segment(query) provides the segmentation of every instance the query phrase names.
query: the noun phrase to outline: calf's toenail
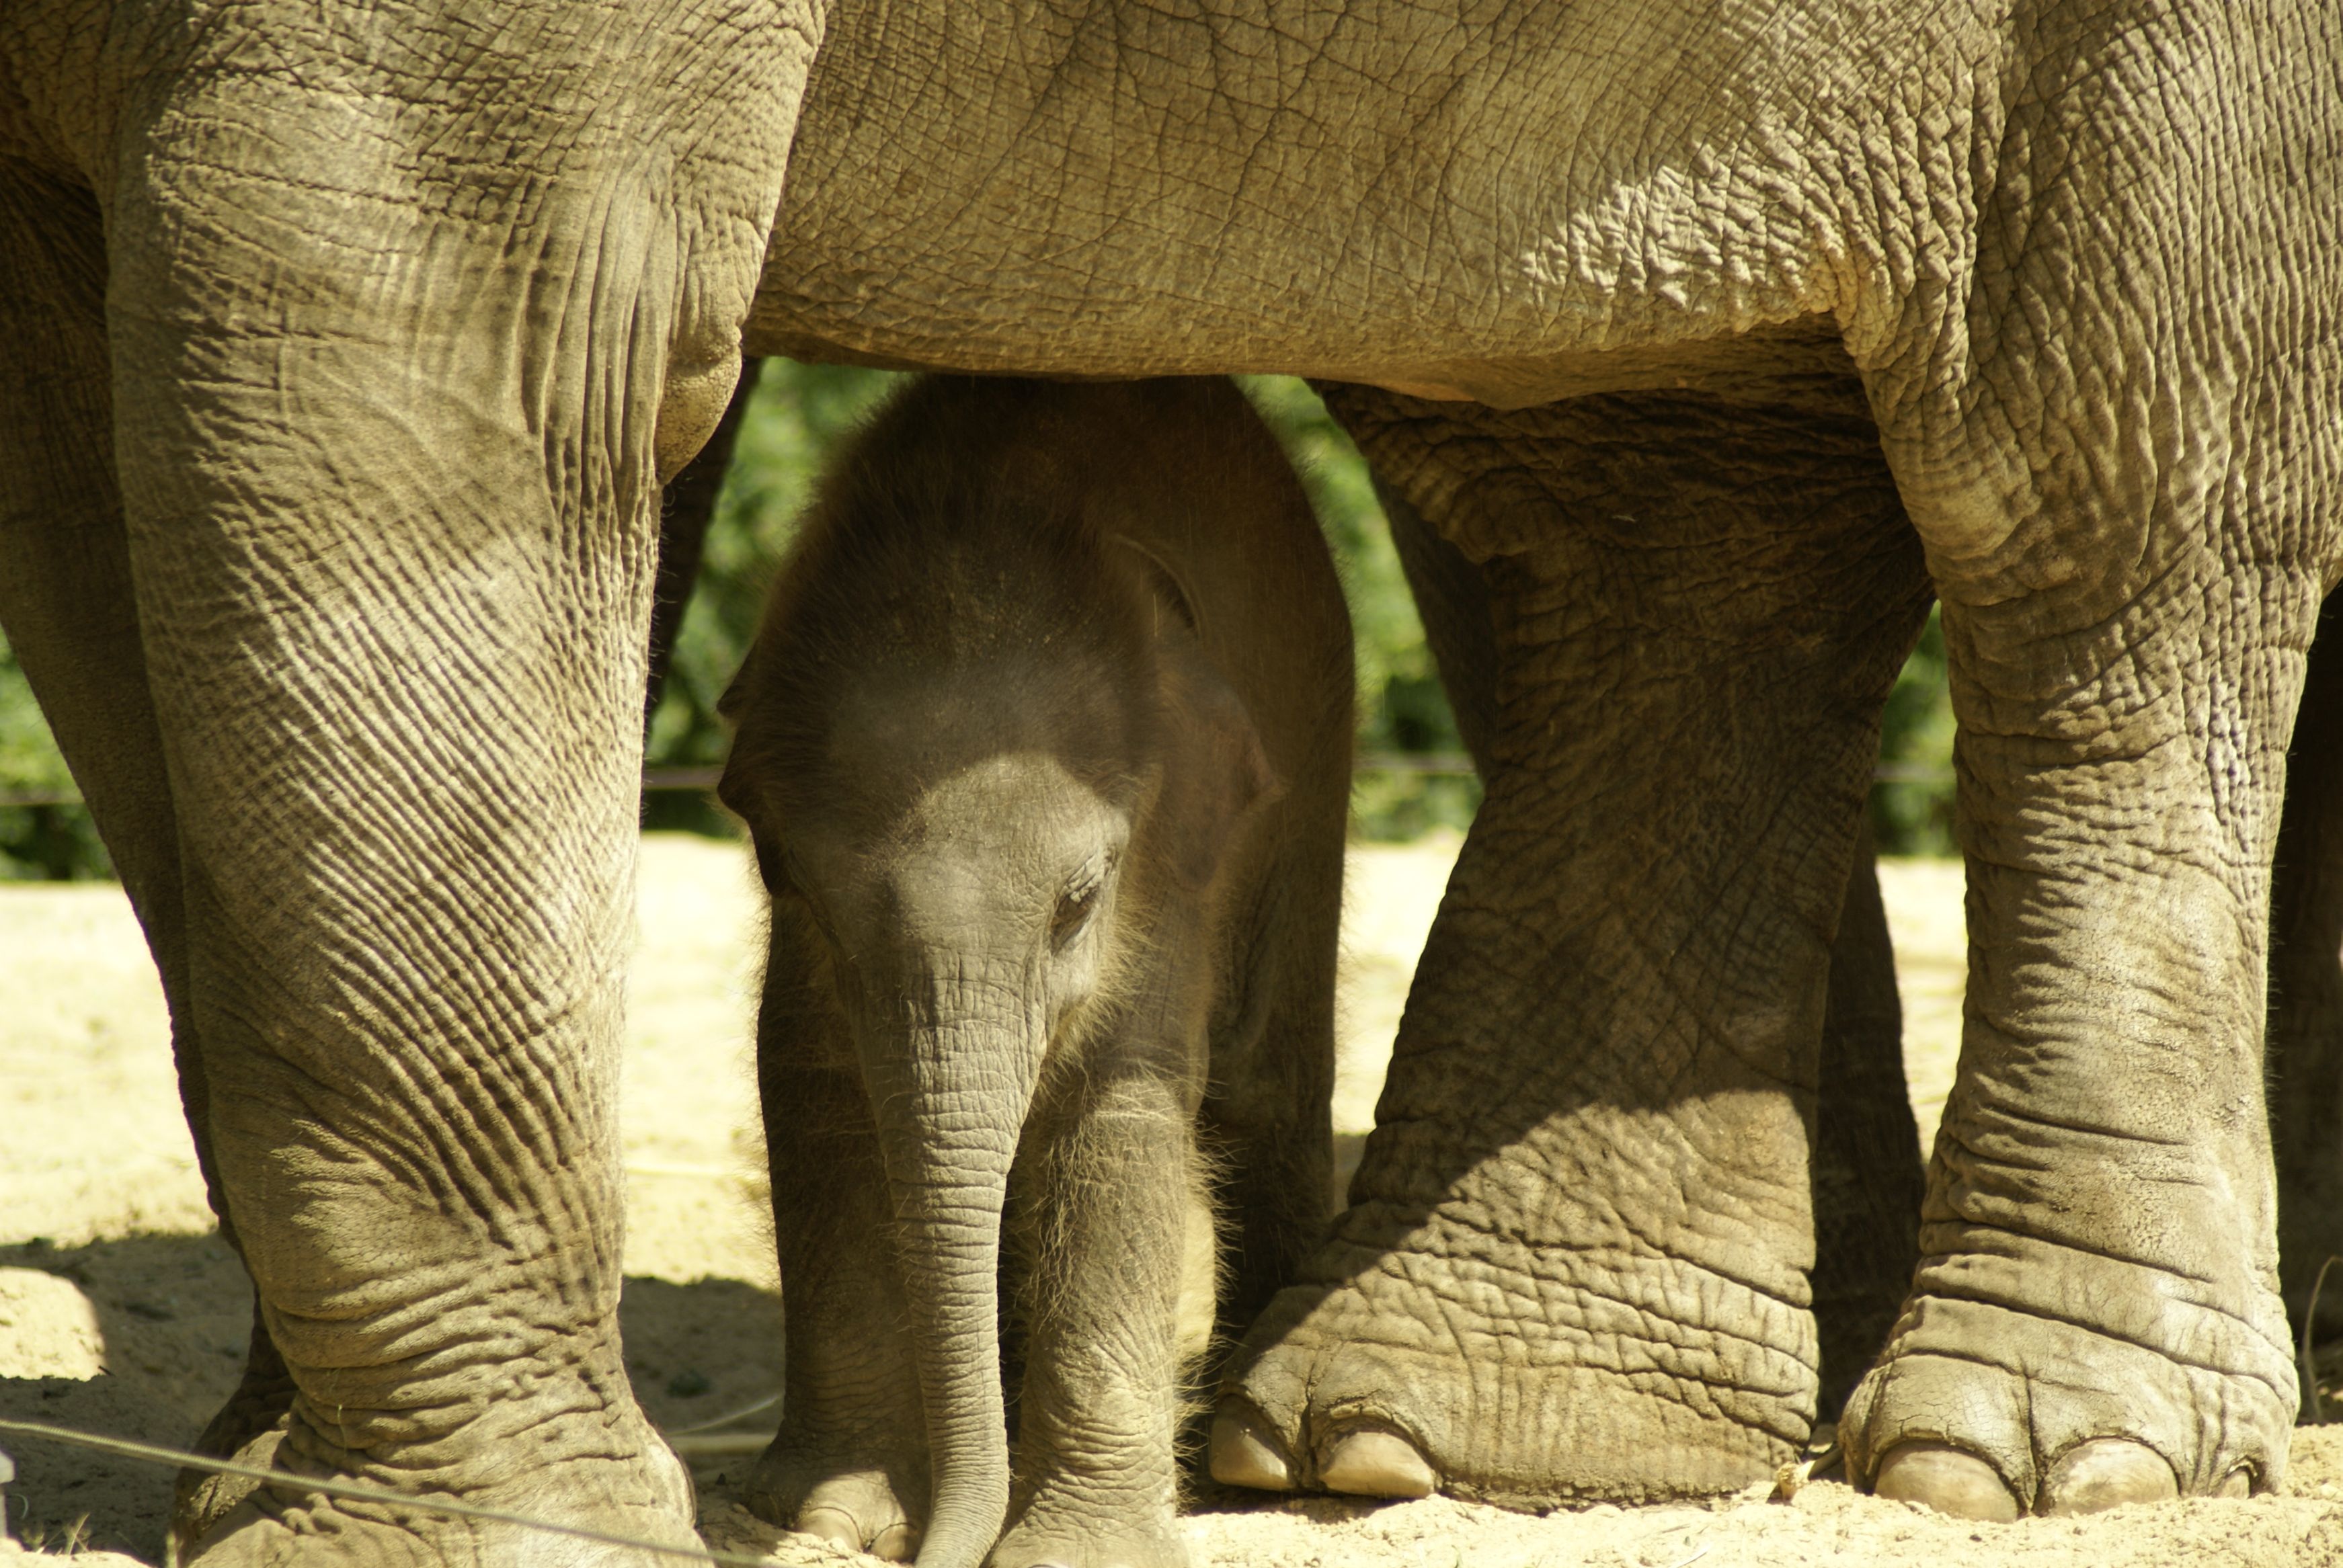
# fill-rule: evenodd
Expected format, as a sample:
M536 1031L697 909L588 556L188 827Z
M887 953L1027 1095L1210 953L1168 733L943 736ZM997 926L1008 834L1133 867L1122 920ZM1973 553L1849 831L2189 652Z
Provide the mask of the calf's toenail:
M2245 1498L2250 1496L2252 1490L2252 1475L2249 1469L2240 1468L2229 1473L2216 1488L2214 1494L2225 1498Z
M1437 1487L1437 1476L1413 1443L1395 1432L1364 1427L1338 1434L1328 1446L1320 1473L1321 1483L1330 1491L1353 1494L1399 1499L1428 1497Z
M1880 1461L1871 1488L1880 1497L1919 1503L1955 1517L1985 1522L2013 1523L2020 1514L2017 1500L1991 1465L1975 1454L1943 1443L1913 1441L1896 1446Z
M860 1523L842 1510L822 1507L803 1510L793 1526L796 1532L843 1546L850 1551L860 1552L865 1543Z
M2168 1463L2146 1445L2123 1438L2094 1438L2071 1447L2052 1467L2043 1490L2042 1513L2050 1517L2092 1513L2130 1503L2158 1501L2178 1496L2178 1483Z
M894 1562L911 1562L915 1554L917 1538L908 1524L897 1523L881 1531L868 1549L871 1555Z

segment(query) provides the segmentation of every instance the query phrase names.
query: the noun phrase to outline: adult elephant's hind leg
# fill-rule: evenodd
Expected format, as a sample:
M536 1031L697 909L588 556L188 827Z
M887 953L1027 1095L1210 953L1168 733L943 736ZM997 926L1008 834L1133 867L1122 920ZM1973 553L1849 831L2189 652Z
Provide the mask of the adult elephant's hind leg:
M2129 591L2119 573L2054 599L1947 600L1945 619L1961 736L1962 831L1967 856L1970 963L1961 1062L1933 1153L1914 1289L1882 1358L1851 1400L1842 1429L1854 1474L1884 1493L1976 1518L2074 1513L2156 1498L2266 1489L2281 1474L2296 1390L2278 1282L2270 1142L2261 1084L2268 875L2286 731L2317 587L2274 572L2236 594L2211 588L2225 568L2199 541L2167 541L2139 569L2161 585L2147 601L2109 608L2097 598Z
M1969 876L1970 963L1961 1064L1935 1148L1922 1230L1923 1265L1885 1355L1850 1402L1845 1433L1853 1469L1882 1493L1983 1518L2080 1512L2152 1498L2268 1489L2282 1473L2296 1390L2278 1282L2270 1133L2262 1096L2266 925L2286 738L2317 600L2317 578L2278 564L2244 562L2224 530L2173 528L2137 565L2030 596L2005 597L1998 582L1948 588L1945 620L1961 737L1961 824Z
M1383 476L1485 569L1500 655L1489 788L1418 971L1367 1153L1332 1239L1262 1317L1225 1385L1221 1442L1278 1452L1300 1483L1381 1495L1443 1489L1519 1503L1719 1493L1770 1473L1807 1434L1816 1395L1806 1142L1827 967L1885 693L1925 615L1927 585L1850 376L1825 374L1733 402L1693 395L1588 399L1507 416L1348 391L1329 398Z
M98 208L85 188L17 166L0 175L0 341L7 356L0 401L0 618L92 813L156 964L170 1016L182 1101L211 1205L226 1224L209 1134L208 1090L189 1011L187 945L177 828L140 635L114 458L110 377L103 311L105 261ZM290 1404L292 1384L256 1313L242 1380L196 1442L199 1452L265 1462ZM191 1539L252 1489L237 1479L189 1471L180 1474L174 1530Z
M1812 1280L1821 1358L1820 1416L1833 1418L1884 1341L1897 1313L1915 1265L1923 1168L1903 1064L1900 1000L1870 833L1859 840L1830 961L1811 1162L1815 1256ZM1462 738L1484 780L1493 770L1496 715L1497 654L1487 588L1479 567L1436 532L1404 496L1381 484L1377 492Z

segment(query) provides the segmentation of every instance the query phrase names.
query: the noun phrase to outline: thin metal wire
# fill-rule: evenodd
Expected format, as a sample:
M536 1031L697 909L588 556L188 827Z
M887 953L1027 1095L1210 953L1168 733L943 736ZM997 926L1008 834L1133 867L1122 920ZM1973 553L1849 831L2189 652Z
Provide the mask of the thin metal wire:
M667 1556L747 1568L772 1568L772 1558L700 1546L687 1547L650 1542L584 1527L557 1523L504 1511L397 1493L353 1483L309 1477L43 1422L0 1417L0 1430L174 1468L186 1467L275 1483L320 1494L488 1523L501 1523Z
M779 1392L768 1395L752 1403L724 1414L689 1426L663 1430L663 1435L670 1437L710 1432L778 1405L783 1397Z
M2304 1312L2298 1342L2298 1363L2304 1390L2310 1404L2311 1424L2325 1424L2327 1417L2318 1389L2314 1351L2315 1313L2329 1269L2343 1257L2330 1254L2319 1266Z

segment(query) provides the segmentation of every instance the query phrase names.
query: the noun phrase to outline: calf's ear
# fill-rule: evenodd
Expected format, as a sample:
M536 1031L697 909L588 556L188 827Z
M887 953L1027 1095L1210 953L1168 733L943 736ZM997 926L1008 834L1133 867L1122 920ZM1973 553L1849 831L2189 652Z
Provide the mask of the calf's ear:
M1164 773L1155 809L1157 829L1172 873L1182 884L1199 892L1208 888L1219 873L1228 848L1244 833L1252 817L1283 794L1284 782L1277 777L1242 699L1192 646L1164 649L1164 690L1168 736Z
M1125 553L1124 559L1132 564L1152 597L1158 618L1153 632L1161 638L1172 626L1192 636L1201 628L1192 596L1188 592L1179 575L1161 556L1127 534L1110 532L1105 537Z

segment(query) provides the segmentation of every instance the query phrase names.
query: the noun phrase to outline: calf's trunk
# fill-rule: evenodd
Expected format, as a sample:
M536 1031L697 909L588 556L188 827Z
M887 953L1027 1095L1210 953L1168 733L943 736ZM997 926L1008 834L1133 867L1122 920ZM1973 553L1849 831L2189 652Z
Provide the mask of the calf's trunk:
M1010 1465L1000 1369L997 1266L1007 1181L1032 1091L1039 1026L1021 1018L921 1020L876 1033L865 1048L864 1067L899 1224L898 1243L929 1434L933 1491L918 1568L976 1568L1003 1527L1009 1499Z

